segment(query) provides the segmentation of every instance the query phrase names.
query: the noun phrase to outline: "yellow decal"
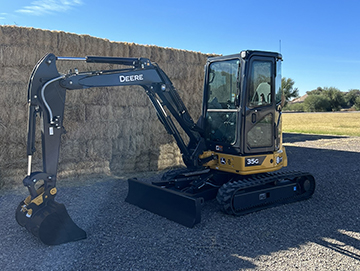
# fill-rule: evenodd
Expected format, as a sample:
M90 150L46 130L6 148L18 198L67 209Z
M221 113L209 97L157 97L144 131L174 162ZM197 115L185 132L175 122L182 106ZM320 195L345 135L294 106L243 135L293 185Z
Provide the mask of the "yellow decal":
M31 201L32 202L39 206L39 205L43 203L43 193L41 194Z
M50 192L51 195L55 195L57 193L57 189L55 187L51 189Z

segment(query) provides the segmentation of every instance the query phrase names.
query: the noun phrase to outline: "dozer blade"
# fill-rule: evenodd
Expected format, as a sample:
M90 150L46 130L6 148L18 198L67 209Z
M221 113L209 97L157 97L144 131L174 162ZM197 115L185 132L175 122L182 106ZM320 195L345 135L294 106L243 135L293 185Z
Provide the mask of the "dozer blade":
M136 179L128 179L128 194L125 201L129 203L151 212L167 218L168 219L190 228L201 221L201 208L202 198L193 198L176 191L139 181Z
M20 203L16 211L16 219L19 224L24 227L35 236L39 238L45 245L56 245L79 240L86 238L86 232L77 226L70 217L64 205L56 202L53 200L49 200L38 206L33 203L26 205L24 201Z

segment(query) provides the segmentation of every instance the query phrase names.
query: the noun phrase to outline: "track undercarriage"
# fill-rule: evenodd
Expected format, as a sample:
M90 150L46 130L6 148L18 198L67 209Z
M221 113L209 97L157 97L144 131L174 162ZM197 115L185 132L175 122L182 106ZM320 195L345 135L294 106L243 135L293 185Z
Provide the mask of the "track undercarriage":
M315 179L310 173L298 172L294 172L281 172L260 174L228 182L219 189L216 198L220 205L223 212L234 215L242 215L267 208L275 206L294 202L309 199L315 191Z
M297 172L282 172L268 173L245 176L221 172L209 169L192 171L188 169L182 169L171 171L164 174L161 181L154 182L150 184L139 181L135 179L129 179L129 190L126 201L133 204L186 226L191 227L200 222L201 218L201 207L206 200L217 199L221 210L225 213L238 216L272 207L279 205L305 200L311 197L315 189L315 181L313 176L309 173Z

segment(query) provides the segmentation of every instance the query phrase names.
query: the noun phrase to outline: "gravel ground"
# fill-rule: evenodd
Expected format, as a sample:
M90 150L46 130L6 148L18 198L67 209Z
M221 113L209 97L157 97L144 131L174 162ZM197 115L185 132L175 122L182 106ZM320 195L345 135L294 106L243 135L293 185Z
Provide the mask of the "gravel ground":
M68 211L75 222L88 233L88 238L81 241L50 247L43 244L16 223L14 213L18 203L27 196L27 191L23 186L0 191L1 242L0 270L278 270L360 270L360 212L359 207L360 193L360 137L343 137L293 134L284 134L290 164L287 169L309 171L315 176L317 183L316 191L310 200L264 210L241 217L233 217L221 213L215 201L207 202L202 211L202 222L191 229L185 227L124 202L127 192L126 178L109 178L93 179L74 183L69 180L59 181L57 201L66 204Z

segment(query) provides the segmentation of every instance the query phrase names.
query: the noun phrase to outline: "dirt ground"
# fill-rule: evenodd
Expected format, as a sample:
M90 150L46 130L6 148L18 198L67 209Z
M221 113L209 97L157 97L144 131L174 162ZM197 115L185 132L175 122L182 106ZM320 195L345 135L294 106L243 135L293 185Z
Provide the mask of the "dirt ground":
M202 211L202 221L192 229L183 226L124 202L127 192L126 176L117 178L112 177L94 178L79 182L69 179L58 182L58 202L65 203L68 211L75 222L88 233L88 238L81 241L50 247L43 244L16 223L14 213L19 202L27 196L27 190L21 186L0 191L1 240L0 255L0 270L268 270L359 270L360 258L360 212L359 208L360 196L360 137L346 137L292 134L284 134L284 141L286 145L289 162L288 170L297 170L311 172L317 181L316 191L310 200L277 207L239 217L234 217L221 213L215 201L207 202Z

